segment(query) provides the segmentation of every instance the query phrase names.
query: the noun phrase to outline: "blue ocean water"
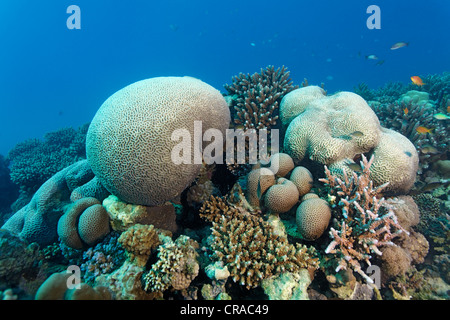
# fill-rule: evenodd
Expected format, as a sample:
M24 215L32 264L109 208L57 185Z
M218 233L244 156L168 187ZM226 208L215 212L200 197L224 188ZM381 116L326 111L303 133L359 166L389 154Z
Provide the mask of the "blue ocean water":
M224 2L205 0L185 1L179 0L157 1L89 1L85 0L49 1L2 0L0 4L0 95L1 105L0 154L5 154L17 143L29 138L40 138L47 132L70 126L76 127L90 121L98 108L106 98L119 89L135 81L157 76L186 75L197 77L223 91L223 85L231 82L231 77L240 73L254 73L269 65L288 67L294 82L298 84L306 77L311 84L324 83L328 91L351 90L362 81L374 89L389 81L409 82L410 76L440 73L450 69L450 44L448 36L448 23L450 15L450 2L445 0L413 1L364 0L346 1L277 1L231 0ZM69 30L65 23L70 15L65 11L71 5L77 5L81 10L81 29ZM370 15L365 11L373 3L381 9L381 29L368 29L366 23ZM394 51L390 50L391 45L400 41L409 42L410 46ZM385 62L380 65L364 56L376 55Z

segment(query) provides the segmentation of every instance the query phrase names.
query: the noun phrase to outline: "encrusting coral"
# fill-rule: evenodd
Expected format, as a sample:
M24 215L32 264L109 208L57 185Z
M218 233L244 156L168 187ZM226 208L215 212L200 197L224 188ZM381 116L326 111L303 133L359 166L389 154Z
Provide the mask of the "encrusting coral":
M163 243L158 247L157 261L152 265L151 269L142 276L143 286L144 290L148 292L161 292L171 288L175 290L182 290L188 288L193 279L198 275L199 269L199 265L197 261L198 254L196 250L199 246L197 242L185 235L181 235L174 241L169 237L164 237L162 240Z
M86 154L93 171L106 189L122 200L130 203L142 205L160 205L179 196L195 179L201 169L201 159L196 160L197 148L193 153L191 141L194 137L195 122L201 123L201 128L196 128L201 135L210 128L220 130L223 136L230 123L230 112L227 104L220 92L204 82L191 77L156 77L131 84L115 93L104 102L93 118L86 137ZM183 163L175 163L172 156L181 139L191 152L183 150Z
M336 255L338 263L336 271L349 268L361 275L369 284L374 282L363 270L362 261L370 266L372 254L381 255L380 247L395 245L392 240L403 232L407 232L398 222L394 212L384 198L378 198L382 190L386 188L387 184L375 187L369 177L371 164L374 160L373 156L369 161L363 156L361 165L363 170L359 176L355 173L349 177L344 170L344 179L333 176L325 165L326 178L319 180L330 187L330 192L339 198L338 205L340 209L339 215L335 217L333 225L330 229L331 242L326 249L324 253Z
M253 215L243 208L230 203L228 198L211 197L210 201L204 203L201 210L201 217L212 223L212 234L210 239L211 259L217 261L222 261L229 271L233 281L247 288L253 288L261 284L262 280L286 271L297 271L302 268L317 268L318 262L314 255L314 249L298 244L293 245L288 242L287 237L276 233L272 225L265 221L259 215Z
M3 228L17 234L22 238L31 242L36 242L43 246L50 244L57 239L57 225L59 218L63 215L66 205L71 203L71 196L75 193L79 195L78 191L85 185L90 185L96 179L91 169L87 160L81 160L58 172L43 184L34 195L29 203L10 217L2 227ZM81 197L95 197L101 202L109 193L100 185L95 184L96 188L87 188Z
M127 229L127 230L120 235L118 241L125 249L129 260L135 263L139 266L144 267L153 249L155 249L160 243L159 239L158 234L153 225L147 225L135 224Z
M233 83L230 85L225 85L228 95L231 96L231 106L235 111L235 115L233 119L234 124L243 126L245 130L252 129L269 129L275 126L279 117L278 112L279 104L284 95L299 87L293 85L289 77L290 73L285 67L275 69L274 66L268 66L259 73L249 74L246 75L241 73L237 76L233 77Z

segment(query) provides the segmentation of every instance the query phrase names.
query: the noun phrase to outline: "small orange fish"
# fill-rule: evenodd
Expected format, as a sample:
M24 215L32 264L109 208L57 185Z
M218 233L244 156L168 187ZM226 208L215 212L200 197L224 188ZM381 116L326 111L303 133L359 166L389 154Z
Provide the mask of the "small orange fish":
M431 131L435 128L429 129L428 128L421 126L419 126L416 130L418 133L423 134L430 133L431 135Z
M406 106L403 110L405 115L407 115L409 112L408 108Z
M448 106L447 107L447 113L450 113L450 105Z
M419 76L412 76L411 79L413 83L414 84L419 86L423 86L424 84L422 80Z

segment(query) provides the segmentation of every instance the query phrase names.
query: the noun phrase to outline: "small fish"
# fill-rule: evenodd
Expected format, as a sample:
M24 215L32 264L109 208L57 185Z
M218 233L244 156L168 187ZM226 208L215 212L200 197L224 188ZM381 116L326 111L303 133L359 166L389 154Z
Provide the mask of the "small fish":
M447 113L450 113L450 105L448 106L447 107Z
M374 65L380 65L384 64L385 60L381 60L379 61Z
M361 137L365 134L360 131L356 131L352 133L349 135L356 137Z
M375 55L371 54L373 55L369 55L365 56L366 59L371 60L378 60L379 58Z
M412 76L411 79L413 84L420 86L422 86L426 84L424 83L423 83L422 79L418 76Z
M252 42L252 43L249 44L254 47L256 46L256 44Z
M423 134L430 133L431 135L431 131L435 128L429 129L423 126L419 126L416 130L418 133Z
M403 152L409 157L413 157L412 156L411 152L407 151Z
M359 164L355 163L346 163L347 166L352 170L358 173L363 171L361 166Z
M421 153L426 154L437 154L438 152L438 150L434 147L430 145L427 145L423 146L420 150Z
M405 115L408 115L409 111L407 107L406 106L403 110Z
M409 45L409 43L405 42L399 42L395 43L394 45L392 45L390 49L393 50L399 49L400 48L405 47Z
M433 115L434 118L438 120L445 120L450 119L450 116L448 116L442 113L438 113L438 114Z

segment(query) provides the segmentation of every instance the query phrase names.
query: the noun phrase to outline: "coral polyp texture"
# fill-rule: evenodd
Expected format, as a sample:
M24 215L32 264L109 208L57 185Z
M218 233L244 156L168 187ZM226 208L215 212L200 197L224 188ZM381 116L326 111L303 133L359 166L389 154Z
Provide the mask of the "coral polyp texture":
M381 185L389 181L386 191L399 194L406 192L412 187L418 168L418 155L412 143L401 134L382 128L376 115L364 99L354 93L346 92L340 92L330 96L325 96L323 91L320 87L307 86L293 91L284 97L284 101L281 106L282 123L287 127L284 142L285 152L292 156L296 165L306 159L328 166L333 173L342 175L344 168L350 171L362 154L375 154L374 167L371 178L377 185Z
M82 160L69 166L55 174L40 187L33 196L30 202L8 219L2 227L3 228L17 234L22 238L31 242L36 242L42 245L47 245L53 243L57 238L57 224L59 219L64 213L66 205L72 203L71 196L75 193L79 195L78 190L83 189L83 197L96 197L100 202L109 194L103 186L92 182L96 180L87 160ZM91 186L88 188L82 188L85 186Z
M301 235L305 240L312 241L318 239L328 227L331 217L331 210L328 204L325 200L318 198L312 198L310 199L303 199L300 205L298 206L296 214L296 221L298 230Z
M257 163L254 169L248 173L246 181L246 197L248 202L254 209L266 211L272 213L283 213L287 212L297 204L300 197L307 193L311 190L313 183L313 178L311 173L306 167L295 167L293 160L287 153L275 153L269 159L268 164Z
M314 269L318 267L318 262L313 249L299 244L290 244L285 236L276 233L273 226L257 215L253 215L240 206L236 206L227 199L212 197L210 201L204 203L201 210L201 216L212 223L212 236L210 240L211 258L217 261L222 261L229 271L233 281L247 288L253 288L261 284L263 280L275 275L287 272L310 268Z
M246 129L269 129L275 126L279 117L279 104L284 95L297 88L289 77L290 73L284 66L276 69L274 66L268 66L259 73L249 74L246 75L242 73L234 77L231 85L225 85L228 94L231 98L231 107L235 110L235 115L233 119L234 124L241 125Z
M86 143L87 157L94 173L107 189L122 200L135 204L148 205L159 205L178 196L193 181L200 171L202 165L194 162L194 153L198 153L197 146L190 143L194 136L194 121L202 121L202 134L209 128L220 130L224 136L230 122L230 113L226 101L218 91L206 83L191 77L157 77L134 83L116 92L104 102L95 115L88 130ZM176 129L189 136L189 145L192 151L189 157L189 163L176 164L172 158L172 151L179 142L180 137L171 138Z

